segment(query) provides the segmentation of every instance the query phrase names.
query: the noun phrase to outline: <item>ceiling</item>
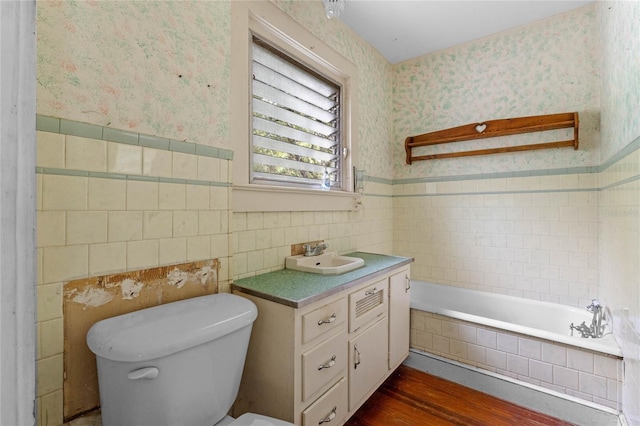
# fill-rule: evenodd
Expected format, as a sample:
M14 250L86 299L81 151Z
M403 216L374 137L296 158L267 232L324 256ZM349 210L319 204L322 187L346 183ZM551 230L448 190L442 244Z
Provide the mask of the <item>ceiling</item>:
M427 0L346 0L346 6L339 18L374 47L392 64L400 62L506 30L585 6L594 1L563 0L561 1L541 0L486 1L482 0L460 1L454 0L445 1Z

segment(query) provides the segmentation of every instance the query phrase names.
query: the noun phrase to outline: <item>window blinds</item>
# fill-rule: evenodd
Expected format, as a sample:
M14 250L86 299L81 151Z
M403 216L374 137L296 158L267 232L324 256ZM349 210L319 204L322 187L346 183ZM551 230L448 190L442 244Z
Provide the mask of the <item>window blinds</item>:
M332 187L340 187L340 87L317 73L254 37L252 51L252 182L318 188L325 171L330 174Z

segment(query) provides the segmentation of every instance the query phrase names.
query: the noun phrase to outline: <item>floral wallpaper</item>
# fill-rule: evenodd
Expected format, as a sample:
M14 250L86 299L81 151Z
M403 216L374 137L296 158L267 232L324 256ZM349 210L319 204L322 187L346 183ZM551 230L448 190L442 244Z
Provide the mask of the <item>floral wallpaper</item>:
M599 115L598 60L595 6L591 5L537 23L494 35L401 63L394 67L393 106L394 130L394 158L396 178L446 176L511 171L550 169L597 165L599 161L598 132ZM576 111L580 113L580 148L577 152L568 148L474 157L417 162L410 166L405 165L404 142L406 137L472 123L498 119ZM479 149L525 141L532 143L569 139L555 130L556 134L530 134L505 138L458 143L456 149ZM451 146L440 145L437 150L452 150Z
M640 136L640 62L638 58L638 34L640 34L640 2L636 1L625 2L615 1L604 1L598 3L599 7L600 27L602 28L601 51L603 56L602 89L602 158L604 162L635 139Z
M108 1L81 2L53 1L38 3L37 14L37 110L40 114L207 145L229 147L229 70L230 8L228 2L204 1L159 1L155 2L133 1L120 2Z

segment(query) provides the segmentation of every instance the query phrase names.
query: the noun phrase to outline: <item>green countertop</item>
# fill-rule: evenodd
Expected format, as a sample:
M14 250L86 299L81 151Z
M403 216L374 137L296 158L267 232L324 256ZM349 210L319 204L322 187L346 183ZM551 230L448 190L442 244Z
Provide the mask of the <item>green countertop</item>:
M232 285L232 289L296 308L300 308L328 296L360 284L368 280L384 274L391 269L412 263L412 258L392 256L360 252L345 254L348 256L362 258L365 262L364 266L355 270L339 275L323 275L298 271L289 269L284 269L264 274L237 280Z

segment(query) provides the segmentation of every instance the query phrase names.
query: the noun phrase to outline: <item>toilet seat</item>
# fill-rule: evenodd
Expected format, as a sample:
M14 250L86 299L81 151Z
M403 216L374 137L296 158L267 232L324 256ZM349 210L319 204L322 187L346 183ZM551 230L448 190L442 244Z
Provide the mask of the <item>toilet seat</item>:
M230 423L229 426L294 426L294 424L289 422L261 415L252 413L245 413Z

